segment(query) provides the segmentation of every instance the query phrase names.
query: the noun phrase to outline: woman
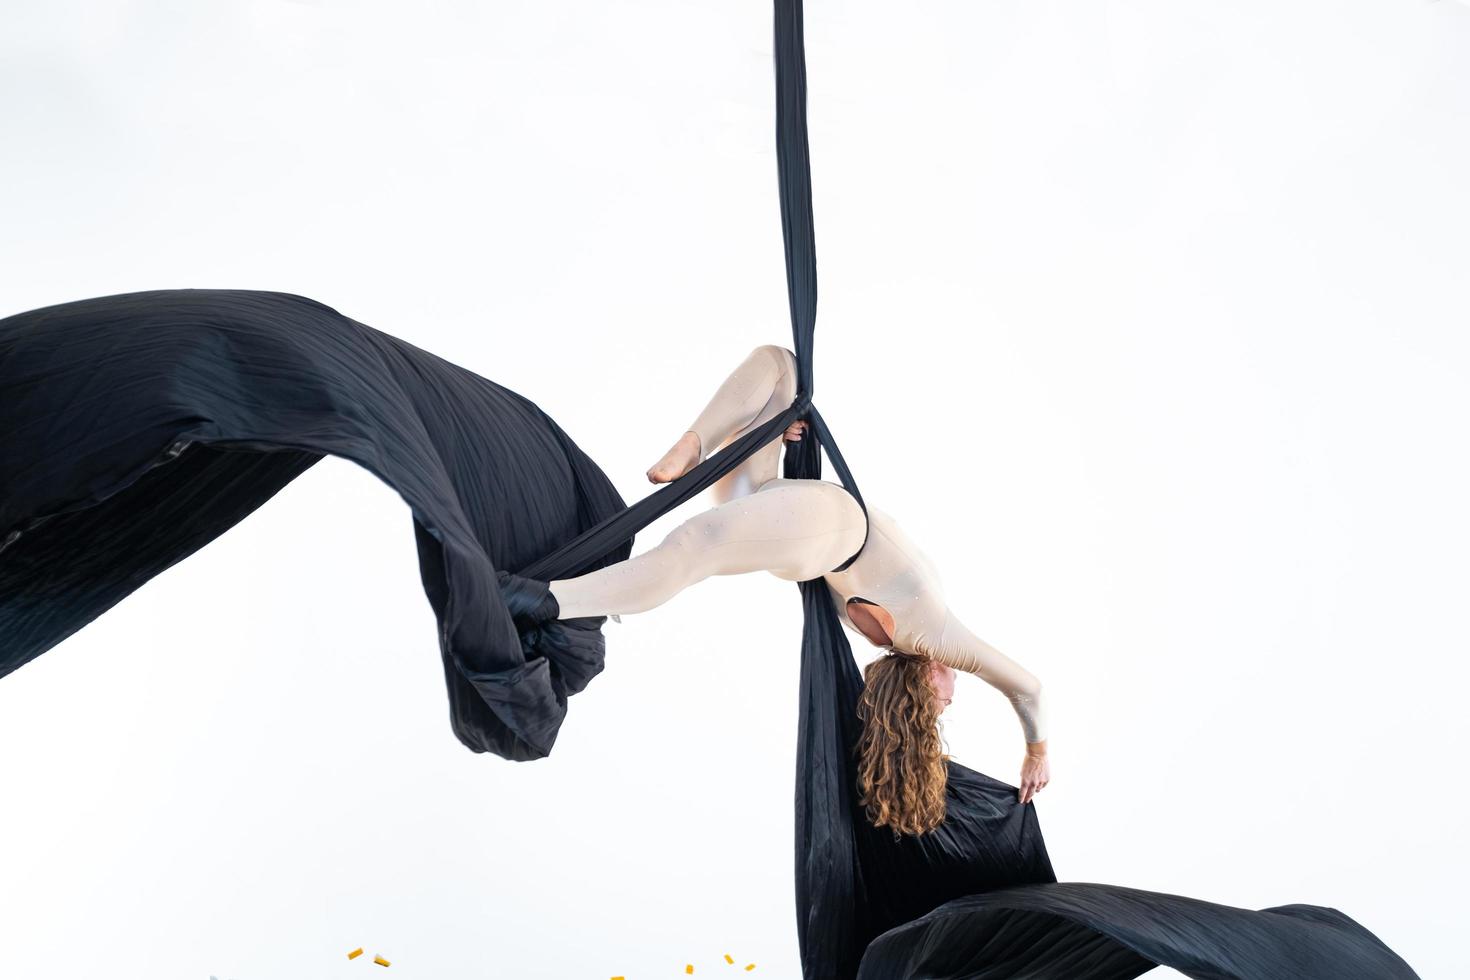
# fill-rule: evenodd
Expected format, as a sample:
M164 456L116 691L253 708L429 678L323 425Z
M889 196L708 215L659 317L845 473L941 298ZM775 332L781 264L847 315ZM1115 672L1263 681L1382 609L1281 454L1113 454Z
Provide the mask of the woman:
M841 485L821 480L791 480L777 477L782 441L776 439L712 485L716 506L679 524L656 548L584 575L551 581L543 590L520 581L506 600L535 620L629 614L654 608L706 577L764 570L789 581L825 579L842 623L888 653L867 666L861 714L864 720L859 769L863 801L875 824L914 834L930 830L943 818L943 770L936 721L953 697L955 669L970 671L1005 694L1019 717L1026 743L1018 800L1024 804L1050 781L1040 684L1032 674L969 631L946 607L935 567L888 515L868 504L868 530L862 506ZM686 432L646 475L654 484L673 481L703 460L710 448L724 445L781 413L796 397L796 357L783 346L765 345L755 348L725 380ZM784 440L799 441L807 423L798 421L785 431Z

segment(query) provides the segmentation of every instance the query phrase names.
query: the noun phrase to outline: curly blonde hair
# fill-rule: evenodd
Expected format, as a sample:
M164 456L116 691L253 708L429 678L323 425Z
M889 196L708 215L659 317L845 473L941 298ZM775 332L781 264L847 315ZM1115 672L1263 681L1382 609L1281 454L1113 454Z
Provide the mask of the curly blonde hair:
M868 820L876 827L891 827L896 838L902 834L921 835L938 827L944 821L947 770L937 722L942 708L931 676L931 660L923 656L893 650L869 663L864 670L865 683L856 709L863 728L857 744L859 801L864 807Z

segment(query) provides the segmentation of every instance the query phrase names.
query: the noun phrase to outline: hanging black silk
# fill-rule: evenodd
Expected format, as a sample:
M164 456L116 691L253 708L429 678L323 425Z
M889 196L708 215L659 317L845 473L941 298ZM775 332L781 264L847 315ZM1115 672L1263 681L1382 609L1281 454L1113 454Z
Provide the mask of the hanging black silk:
M628 557L636 531L696 495L800 418L810 419L815 438L787 445L784 476L819 479L824 448L846 488L862 499L812 396L816 282L800 0L776 0L777 140L782 218L800 394L786 411L631 507L557 423L527 399L485 378L301 296L240 290L168 290L88 299L0 319L0 677L34 659L241 520L326 454L353 460L399 492L412 513L422 581L436 618L453 732L468 748L519 761L550 753L569 704L604 667L603 618L567 619L519 634L500 596L495 575L500 568L541 580L568 577ZM1017 805L1015 788L950 761L946 822L933 834L897 839L866 824L855 798L856 703L862 680L822 579L799 584L803 606L796 794L796 898L803 975L810 980L957 980L961 978L1123 978L1165 963L1198 978L1359 980L1414 977L1413 971L1368 931L1337 911L1303 904L1254 912L1118 886L1056 882L1032 804Z
M494 572L501 567L543 578L564 577L628 556L634 531L712 482L798 416L803 402L627 510L603 473L536 405L500 385L301 296L251 291L177 289L65 303L0 320L0 677L58 644L151 578L222 534L326 454L352 459L396 489L411 509L425 591L436 614L453 730L469 748L521 760L550 752L568 703L603 668L602 618L559 621L522 638L501 601ZM1413 974L1370 934L1337 912L1305 906L1258 914L1106 885L1056 885L1032 805L1017 806L1015 788L950 762L946 823L932 835L897 840L867 825L855 803L853 758L861 676L821 580L799 584L804 608L796 798L798 927L805 975L810 978L1129 977L1159 961L1201 977L1407 977ZM804 440L785 459L788 478L820 475L814 443Z
M796 799L797 913L804 976L809 980L977 980L981 978L1132 978L1162 963L1199 979L1352 980L1415 976L1408 966L1364 928L1335 910L1304 905L1255 912L1116 886L1056 882L1031 802L1018 806L1016 788L948 760L945 824L929 835L898 839L869 825L856 802L857 701L862 681L822 580L801 583L804 607ZM775 0L778 170L794 336L804 391L809 394L816 301L816 268L805 113L806 85L802 0ZM786 477L820 477L817 442L802 441L786 460ZM845 484L856 491L825 426L813 425Z

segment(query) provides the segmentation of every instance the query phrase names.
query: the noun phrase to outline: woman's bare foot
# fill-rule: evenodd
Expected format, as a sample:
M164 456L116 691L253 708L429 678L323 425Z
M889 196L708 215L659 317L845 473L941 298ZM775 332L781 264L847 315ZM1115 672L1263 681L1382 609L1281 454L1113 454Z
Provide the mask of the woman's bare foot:
M662 459L647 471L648 480L653 483L667 483L681 476L700 461L701 447L699 436L694 431L686 431Z

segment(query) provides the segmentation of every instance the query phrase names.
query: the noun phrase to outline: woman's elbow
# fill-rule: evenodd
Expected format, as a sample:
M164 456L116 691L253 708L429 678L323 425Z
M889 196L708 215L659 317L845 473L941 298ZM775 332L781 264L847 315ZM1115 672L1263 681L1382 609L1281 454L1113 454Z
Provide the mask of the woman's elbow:
M1042 692L1042 684L1038 678L1028 673L1013 688L1011 695L1012 700L1017 700L1029 702L1034 702L1040 699Z

